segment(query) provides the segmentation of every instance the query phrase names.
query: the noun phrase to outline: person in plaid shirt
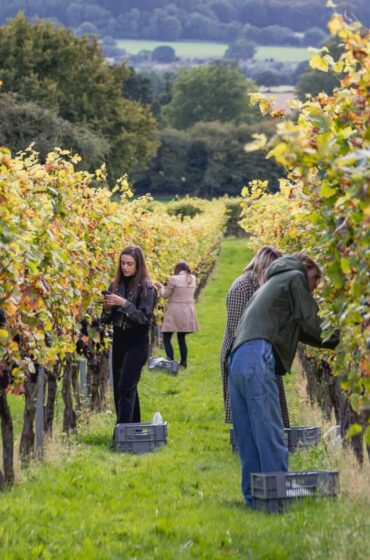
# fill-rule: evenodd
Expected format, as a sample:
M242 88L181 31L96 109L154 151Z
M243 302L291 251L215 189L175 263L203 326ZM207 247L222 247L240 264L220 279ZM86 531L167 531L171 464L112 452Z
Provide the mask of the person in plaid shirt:
M232 423L228 385L227 364L227 357L231 349L235 334L236 329L247 304L255 292L264 281L264 276L267 269L272 262L281 256L281 253L272 247L267 245L260 248L253 259L245 268L242 275L237 278L233 283L228 293L226 302L227 312L227 321L224 338L221 351L221 365L223 392L225 413L225 423ZM288 410L282 377L277 375L281 413L284 427L286 428L290 427Z

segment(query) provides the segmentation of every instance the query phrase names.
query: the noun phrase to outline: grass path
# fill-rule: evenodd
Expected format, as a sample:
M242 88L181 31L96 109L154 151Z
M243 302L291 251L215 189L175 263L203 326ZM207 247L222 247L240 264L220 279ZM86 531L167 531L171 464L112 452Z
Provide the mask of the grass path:
M150 373L145 371L140 387L144 421L148 421L157 409L168 422L169 444L154 453L140 456L113 453L108 446L113 426L113 416L107 413L84 419L80 434L73 440L50 449L48 455L57 455L49 465L33 467L25 476L24 481L6 494L0 495L0 560L33 559L146 559L244 559L366 559L370 547L365 505L341 495L338 501L303 502L280 517L249 511L244 507L239 486L239 464L228 443L228 427L223 424L222 394L218 361L225 320L225 296L232 281L240 272L249 257L244 241L230 239L224 242L217 268L201 295L197 308L202 331L189 337L189 369L175 378L162 372ZM320 447L292 456L291 468L326 468L328 460L324 448ZM293 420L303 422L304 411L297 405L294 380L292 375L288 382Z

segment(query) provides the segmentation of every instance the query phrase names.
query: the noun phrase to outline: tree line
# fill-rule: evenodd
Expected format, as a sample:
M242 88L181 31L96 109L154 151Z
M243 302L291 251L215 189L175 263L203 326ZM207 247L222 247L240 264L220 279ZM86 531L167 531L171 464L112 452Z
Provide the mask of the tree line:
M61 4L58 0L39 0L33 3L26 0L17 0L11 3L0 0L0 23L4 24L7 18L15 16L19 10L24 10L28 17L50 18L64 25L75 29L87 22L95 27L99 33L116 37L139 38L168 40L191 39L229 41L249 30L277 25L302 33L312 27L320 27L326 30L326 24L331 11L322 0L205 0L201 2L194 0L128 0L124 2L117 2L113 0L67 0ZM345 0L340 3L340 8L360 19L365 25L370 23L370 7L367 0Z
M254 81L245 79L235 62L221 61L172 73L140 73L124 64L108 65L95 38L74 36L71 31L44 20L33 23L21 14L0 29L1 82L0 103L0 144L9 147L13 153L26 149L31 143L43 160L56 146L79 153L82 158L78 168L92 171L105 162L111 184L124 173L129 173L138 194L152 193L156 195L193 195L211 197L225 194L238 195L243 186L253 179L268 179L272 192L278 188L277 179L283 174L282 169L262 152L246 153L243 148L255 133L274 135L275 123L270 117L264 117L250 104L249 95L259 89ZM315 70L302 73L296 90L302 100L307 92L315 94L318 87L330 94L339 81L335 76ZM341 48L333 38L327 45L331 54L337 59Z
M106 162L111 184L124 173L129 172L139 193L148 192L170 195L196 194L202 196L237 194L249 180L268 177L274 186L279 172L275 164L267 163L263 153L248 155L242 149L253 133L260 130L272 134L274 128L271 119L262 121L259 112L250 104L248 93L257 90L255 83L245 79L235 64L223 61L183 71L163 78L139 74L124 64L114 66L107 64L95 38L74 36L71 31L42 19L33 24L21 13L0 30L0 78L2 85L0 96L0 144L9 147L13 153L26 149L31 143L42 159L56 146L82 154L80 168L92 170Z
M111 180L146 164L155 153L158 145L158 133L156 121L148 107L122 95L123 85L130 76L131 70L124 65L108 66L97 40L91 37L78 38L71 31L45 20L39 20L33 25L22 13L0 29L0 78L2 85L0 102L1 112L0 142L14 151L25 149L29 143L35 142L34 148L44 157L49 150L57 146L75 150L85 156L84 165L93 170L104 162L108 165Z

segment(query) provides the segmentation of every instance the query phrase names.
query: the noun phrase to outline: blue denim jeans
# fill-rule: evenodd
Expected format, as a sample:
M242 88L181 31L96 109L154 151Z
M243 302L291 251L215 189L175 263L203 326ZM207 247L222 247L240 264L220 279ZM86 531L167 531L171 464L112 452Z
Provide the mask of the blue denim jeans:
M275 374L275 361L271 344L264 339L256 339L242 344L231 355L229 361L229 371L228 375L233 427L241 464L241 487L247 505L252 506L250 477L251 473L284 471L288 471L288 449L283 440L284 431L279 401L277 381Z

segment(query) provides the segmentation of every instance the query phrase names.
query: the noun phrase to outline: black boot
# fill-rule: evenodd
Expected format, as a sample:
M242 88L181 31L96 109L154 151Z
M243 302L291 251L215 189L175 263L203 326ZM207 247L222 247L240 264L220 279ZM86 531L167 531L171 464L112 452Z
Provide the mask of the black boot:
M180 364L180 366L186 369L187 367L187 362L185 361L181 361Z

